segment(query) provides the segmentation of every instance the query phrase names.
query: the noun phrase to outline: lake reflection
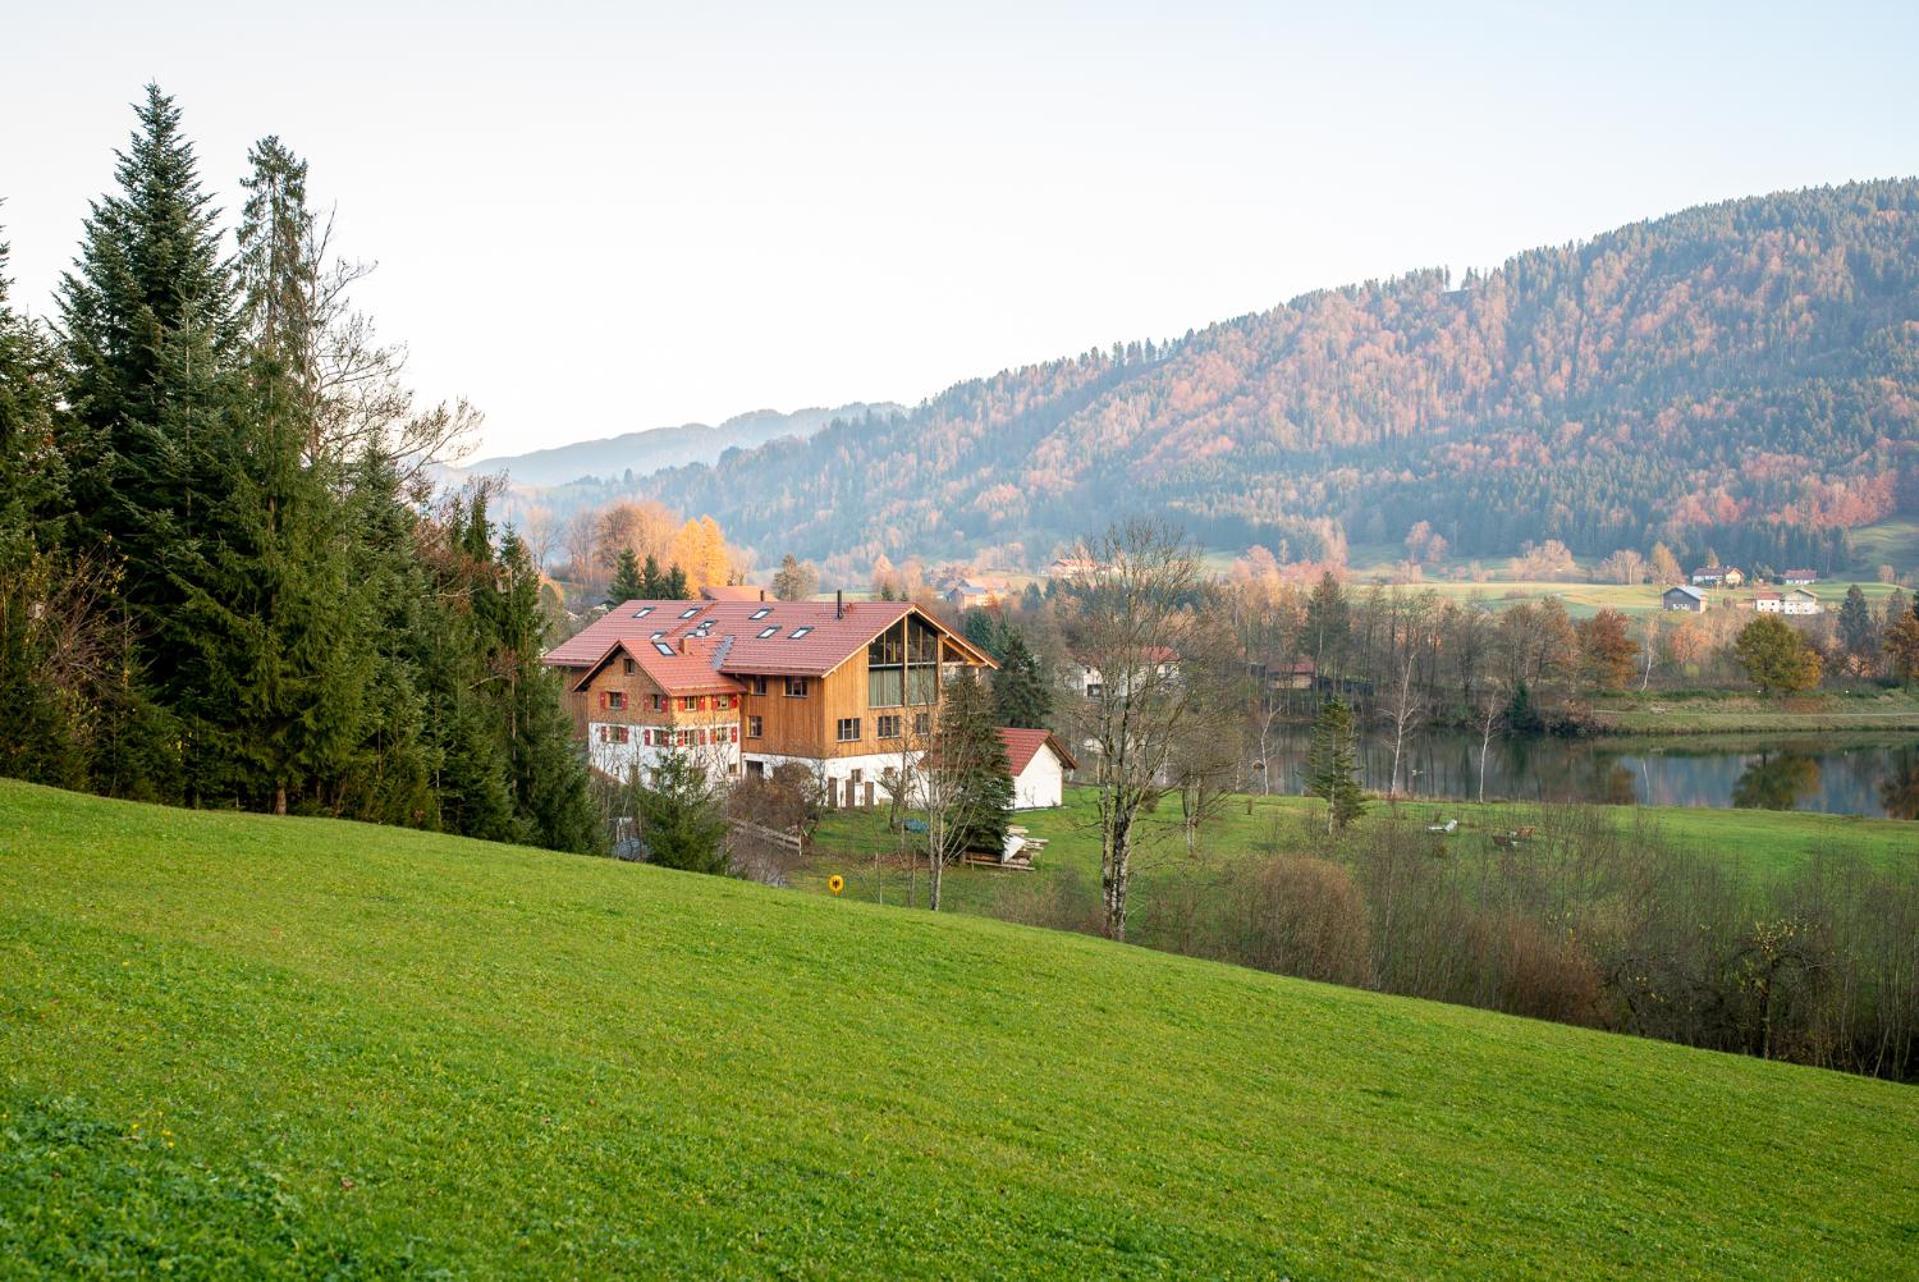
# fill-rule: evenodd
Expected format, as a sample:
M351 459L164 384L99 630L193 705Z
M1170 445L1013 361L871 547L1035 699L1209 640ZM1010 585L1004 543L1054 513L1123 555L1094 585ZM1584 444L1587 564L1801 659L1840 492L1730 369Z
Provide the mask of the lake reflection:
M1919 740L1806 736L1783 740L1676 738L1669 740L1494 740L1486 765L1487 798L1724 808L1788 809L1919 819ZM1409 742L1400 769L1402 789L1416 796L1471 798L1478 794L1479 740L1466 732L1433 732ZM1273 740L1273 791L1298 794L1308 735L1302 730ZM1383 792L1392 774L1390 741L1371 736L1361 739L1360 756L1365 787Z

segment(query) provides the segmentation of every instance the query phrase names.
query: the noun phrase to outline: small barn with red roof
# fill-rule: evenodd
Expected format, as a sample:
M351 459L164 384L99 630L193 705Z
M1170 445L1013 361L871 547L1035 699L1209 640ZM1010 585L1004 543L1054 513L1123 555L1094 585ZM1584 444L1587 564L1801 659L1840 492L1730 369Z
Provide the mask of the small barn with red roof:
M1065 773L1077 768L1077 762L1053 733L1043 729L1000 727L999 734L1005 746L1014 783L1014 810L1058 807L1062 804Z

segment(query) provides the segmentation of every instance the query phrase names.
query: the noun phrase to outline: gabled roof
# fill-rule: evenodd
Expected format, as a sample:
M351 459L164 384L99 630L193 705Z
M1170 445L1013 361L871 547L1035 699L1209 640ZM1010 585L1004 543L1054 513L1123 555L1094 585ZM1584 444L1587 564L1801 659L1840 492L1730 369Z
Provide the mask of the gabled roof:
M699 593L701 600L714 601L744 601L758 603L766 598L766 590L755 586L741 584L739 585L711 585L701 588Z
M1043 729L1000 727L998 732L1007 751L1012 775L1017 778L1043 747L1050 747L1067 769L1077 769L1077 762L1053 733Z
M683 653L676 647L673 655L662 654L651 641L615 640L599 659L583 670L570 689L578 693L610 663L620 658L632 658L643 672L666 692L674 696L710 693L735 693L744 689L739 683L715 669L716 645L711 641L688 641Z
M1683 593L1693 598L1704 601L1705 597L1697 588L1687 585L1675 585L1666 589L1667 595L1675 591Z
M826 676L907 615L914 614L946 636L947 642L980 666L995 667L991 658L909 602L759 602L672 600L631 600L620 605L545 656L548 665L573 668L594 665L616 641L633 641L637 652L651 651L656 631L662 642L675 645L683 637L720 644L719 671L738 674Z

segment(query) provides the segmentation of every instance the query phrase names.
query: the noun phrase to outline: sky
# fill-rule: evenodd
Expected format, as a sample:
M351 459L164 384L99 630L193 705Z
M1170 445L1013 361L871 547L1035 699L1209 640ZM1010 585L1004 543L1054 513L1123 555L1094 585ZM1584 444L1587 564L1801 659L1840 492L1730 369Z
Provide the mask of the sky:
M1919 4L1457 4L747 5L547 2L445 5L359 0L283 9L257 3L0 0L0 208L18 302L43 315L133 121L129 105L151 79L177 98L209 187L232 213L249 143L275 133L310 161L309 191L336 208L339 247L380 265L358 294L384 336L409 345L411 381L428 401L466 395L488 414L482 456L757 410L923 398L960 379L1265 309L1307 290L1440 265L1456 271L1706 201L1852 179L1919 174Z

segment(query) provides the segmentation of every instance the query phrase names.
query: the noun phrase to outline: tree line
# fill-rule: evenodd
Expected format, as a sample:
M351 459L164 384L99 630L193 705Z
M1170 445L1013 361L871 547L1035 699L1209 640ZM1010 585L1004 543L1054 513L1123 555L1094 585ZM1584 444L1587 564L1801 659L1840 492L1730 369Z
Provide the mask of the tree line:
M148 85L110 190L94 203L49 328L11 307L0 269L0 704L0 773L158 802L351 817L582 851L600 846L599 828L553 675L540 663L547 627L539 569L523 541L490 518L488 486L434 497L426 468L455 450L480 420L468 404L419 406L403 382L403 357L352 304L352 287L368 269L330 254L331 219L308 194L308 164L271 135L249 149L240 218L229 228L212 204L174 101Z

